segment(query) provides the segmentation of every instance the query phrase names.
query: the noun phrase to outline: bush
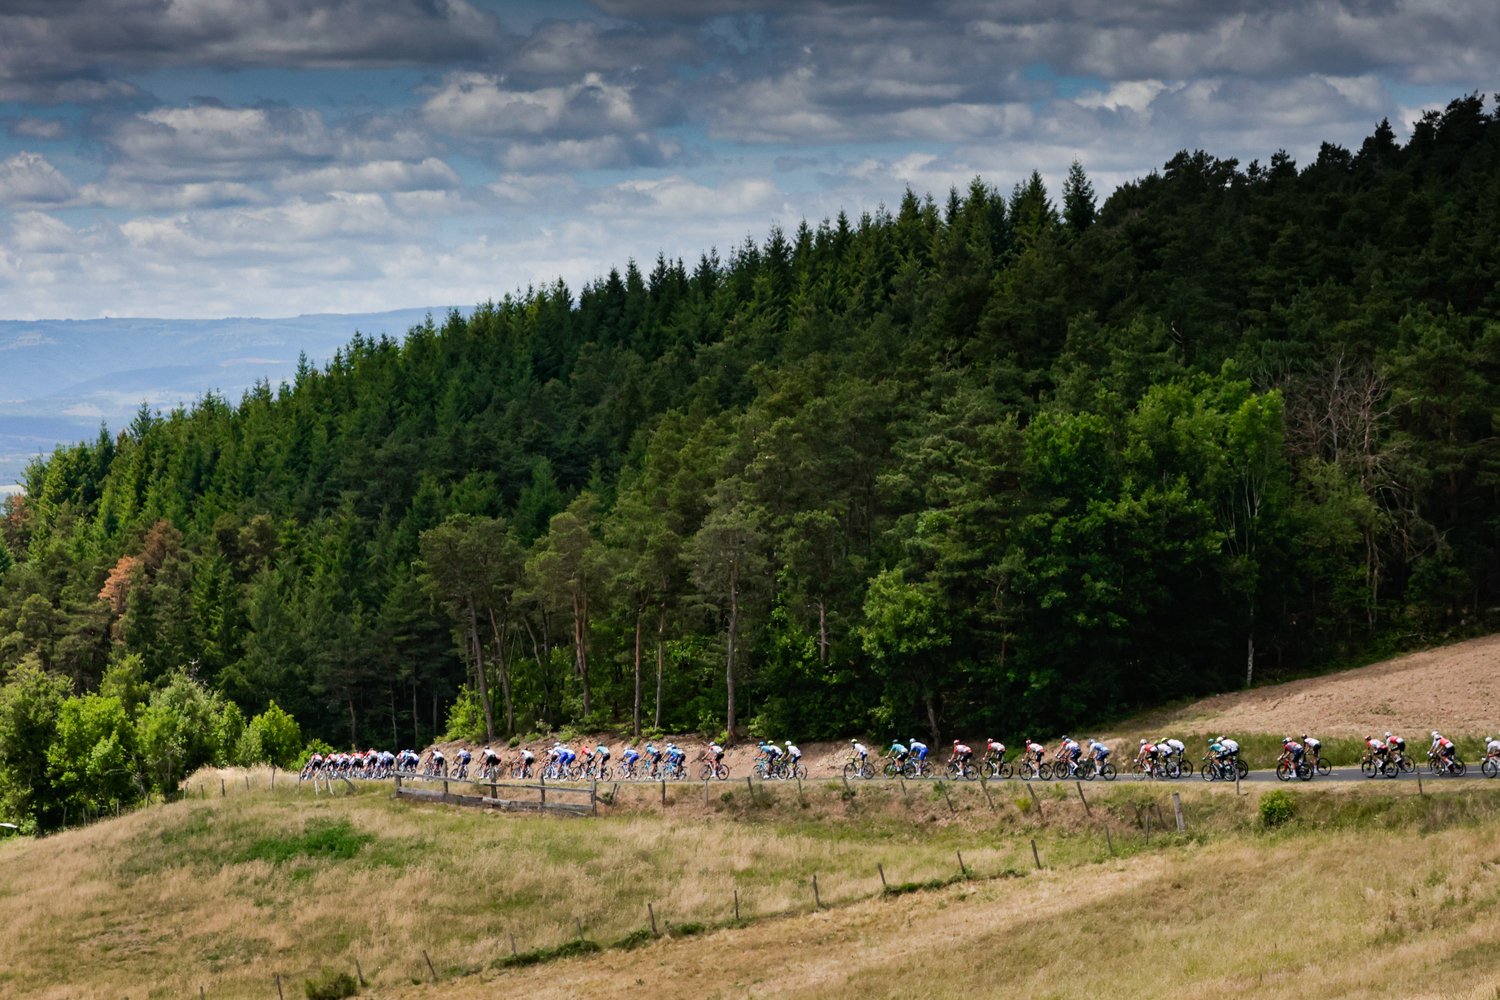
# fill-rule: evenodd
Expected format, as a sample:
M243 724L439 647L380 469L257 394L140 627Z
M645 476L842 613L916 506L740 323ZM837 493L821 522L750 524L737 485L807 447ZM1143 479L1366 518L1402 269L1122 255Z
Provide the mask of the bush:
M487 734L483 709L477 693L465 686L461 688L448 713L446 732L443 737L445 741L464 741L472 743L482 742Z
M296 764L302 741L300 726L290 714L271 701L266 711L254 717L245 728L236 756L242 764L268 763L281 768L289 768Z
M305 984L305 990L308 1000L340 1000L357 995L359 991L355 978L346 972L327 972L317 979L307 980Z
M1296 799L1286 790L1277 790L1266 794L1260 799L1259 812L1262 825L1267 828L1275 828L1290 822L1296 815Z

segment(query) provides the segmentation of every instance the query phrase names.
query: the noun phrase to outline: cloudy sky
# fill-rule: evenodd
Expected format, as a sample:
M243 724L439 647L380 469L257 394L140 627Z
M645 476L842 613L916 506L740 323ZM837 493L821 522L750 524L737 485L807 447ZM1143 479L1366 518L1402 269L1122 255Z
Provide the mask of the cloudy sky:
M771 227L896 203L905 186L939 195L977 175L1005 189L1035 168L1056 183L1077 157L1102 194L1186 148L1263 161L1281 147L1304 161L1323 139L1354 146L1386 116L1402 135L1420 110L1497 86L1500 22L1488 0L902 0L771 0L71 0L0 0L0 319L271 316L475 303L560 276L576 286L618 263L728 248Z

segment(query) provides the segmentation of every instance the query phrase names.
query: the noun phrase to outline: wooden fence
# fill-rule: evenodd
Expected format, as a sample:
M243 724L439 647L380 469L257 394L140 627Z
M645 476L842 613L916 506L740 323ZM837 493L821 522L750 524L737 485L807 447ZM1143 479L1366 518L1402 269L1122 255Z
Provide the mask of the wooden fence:
M400 774L395 775L395 795L400 798L510 811L530 811L582 816L597 816L598 806L597 783L591 782L586 786L549 784L543 780L535 782L490 782ZM453 786L466 790L455 791Z

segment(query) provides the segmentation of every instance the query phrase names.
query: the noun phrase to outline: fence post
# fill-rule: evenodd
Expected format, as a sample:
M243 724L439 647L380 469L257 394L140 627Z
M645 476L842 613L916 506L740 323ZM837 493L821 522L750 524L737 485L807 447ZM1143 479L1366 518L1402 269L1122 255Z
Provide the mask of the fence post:
M661 804L664 808L667 804L666 791L666 783L665 779L661 779L660 788Z
M284 1000L284 995L281 983L281 978L278 971L275 975L275 984L277 989L279 1000Z
M221 797L226 797L227 793L224 780L221 776Z
M591 814L597 818L597 780L591 780L590 787L590 798Z
M956 851L957 858L960 868L961 876L965 879L969 878L967 870L962 857L961 851Z
M1042 805L1036 792L1034 783L1028 782L1026 786L1031 795L1033 802L1037 809L1038 816L1044 820L1044 815Z
M512 957L518 956L518 952L514 932L509 932L509 936L511 948Z
M883 870L883 864L877 862L877 867L881 882L883 891L888 888L886 877Z
M581 944L584 940L584 935L581 923L581 919L575 916L575 924L577 931L578 939Z
M821 904L817 878L815 872L812 876L812 885L815 901L815 910L821 908Z
M1149 846L1150 836L1150 821L1151 819L1149 811L1144 813L1144 825L1145 843Z
M354 962L356 969L357 979L360 986L364 986L369 985L363 975L361 966L357 956L354 958Z
M740 903L737 888L734 888L734 910L736 923L740 923Z
M1106 837L1107 845L1110 855L1114 854L1110 829L1107 823L1103 824Z
M648 914L650 921L651 933L653 937L659 936L658 935L657 925L652 904L648 901Z
M434 982L437 981L437 975L435 969L427 952L424 948L422 953Z
M996 809L995 805L987 787L988 781L983 776L979 779L982 792L992 812Z
M1172 797L1174 808L1176 824L1178 832L1185 832L1185 821L1179 793L1173 792Z
M1419 795L1426 795L1423 789L1422 778L1420 769L1413 771L1416 775Z
M1091 816L1091 809L1085 797L1081 781L1075 781L1075 786L1078 795L1085 809L1087 816Z
M247 771L244 777L247 791L251 790L251 780L249 775Z
M545 811L546 795L545 775L540 773L538 778L539 798L539 803L542 811Z
M956 810L951 801L946 786L946 782L939 780L938 782L938 786L943 795L947 803L951 813L956 813Z
M1035 839L1033 838L1030 842L1035 864L1039 871L1042 867L1039 857L1039 853Z

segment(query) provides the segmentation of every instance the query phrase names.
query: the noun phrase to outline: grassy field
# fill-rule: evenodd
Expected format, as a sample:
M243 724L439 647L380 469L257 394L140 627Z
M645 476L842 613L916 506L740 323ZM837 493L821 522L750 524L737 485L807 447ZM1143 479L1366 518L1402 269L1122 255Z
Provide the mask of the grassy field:
M0 842L0 995L18 997L275 996L274 975L298 998L307 979L361 966L370 996L612 995L650 984L652 995L986 995L999 982L1014 996L1204 994L1226 988L1258 995L1361 995L1387 984L1386 995L1495 995L1493 932L1483 923L1500 901L1500 783L1438 785L1421 797L1410 787L1329 786L1289 790L1293 816L1274 830L1262 825L1259 789L1236 797L1232 785L1123 783L1086 786L1087 809L1071 784L1041 787L1036 801L1020 782L949 788L880 783L780 785L748 794L743 784L675 786L664 809L656 786L628 786L598 820L502 815L392 801L387 786L331 798L268 783L263 772L248 792L238 777L219 798L217 777L196 779L213 797L188 799L50 838ZM578 939L579 925L595 954L510 968L511 947L534 959ZM1169 833L1173 791L1180 794L1189 830ZM663 939L649 938L649 902ZM814 912L813 877L824 909Z

